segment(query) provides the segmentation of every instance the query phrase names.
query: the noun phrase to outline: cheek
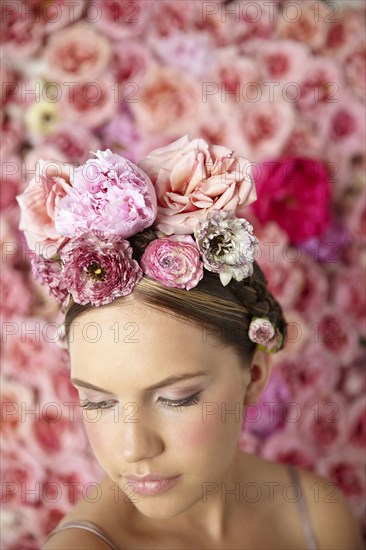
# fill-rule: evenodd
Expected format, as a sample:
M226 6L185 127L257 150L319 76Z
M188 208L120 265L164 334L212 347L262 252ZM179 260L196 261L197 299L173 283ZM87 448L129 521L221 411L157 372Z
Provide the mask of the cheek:
M102 423L101 419L94 422L89 421L84 419L84 424L87 435L91 446L97 458L107 457L110 453L111 441L112 439L110 430L107 423Z

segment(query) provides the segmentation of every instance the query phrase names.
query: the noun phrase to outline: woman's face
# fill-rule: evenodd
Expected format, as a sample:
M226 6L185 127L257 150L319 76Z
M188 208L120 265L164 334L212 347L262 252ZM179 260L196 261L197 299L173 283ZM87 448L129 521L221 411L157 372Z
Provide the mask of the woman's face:
M87 433L96 457L107 474L131 499L142 514L152 518L166 518L175 516L201 500L208 483L218 483L228 471L236 453L241 426L243 401L249 378L248 370L231 348L226 348L204 329L181 321L153 310L129 296L124 302L110 307L93 309L77 317L72 324L70 341L71 377L79 392L80 403L90 402L90 407L104 407L94 410L85 410L83 414ZM165 492L149 495L136 493L124 476L132 475L141 476L149 474L171 477L180 476L176 484ZM76 378L100 388L99 390L84 388L77 384ZM172 377L182 379L167 382Z

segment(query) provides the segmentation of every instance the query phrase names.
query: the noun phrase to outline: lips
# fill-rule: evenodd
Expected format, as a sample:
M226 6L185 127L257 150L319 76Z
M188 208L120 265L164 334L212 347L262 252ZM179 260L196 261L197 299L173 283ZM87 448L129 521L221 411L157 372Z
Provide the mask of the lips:
M148 495L153 495L161 493L167 491L179 482L181 475L173 477L168 477L155 474L143 476L126 475L125 478L127 482L127 487L133 490L133 494Z
M131 474L125 474L125 478L131 481L135 481L139 482L146 481L167 480L178 476L165 476L157 474L150 474L142 476L135 475Z

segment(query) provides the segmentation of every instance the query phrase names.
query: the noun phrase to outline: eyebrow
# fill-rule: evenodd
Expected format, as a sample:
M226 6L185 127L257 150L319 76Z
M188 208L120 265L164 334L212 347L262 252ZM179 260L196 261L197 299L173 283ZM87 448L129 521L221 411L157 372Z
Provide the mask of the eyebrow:
M194 373L184 373L169 377L153 385L146 388L146 391L160 388L168 386L173 384L177 382L202 376L209 373L206 371L198 371ZM71 378L71 383L75 386L83 387L105 393L113 394L113 392L106 390L88 382L82 380L78 378Z

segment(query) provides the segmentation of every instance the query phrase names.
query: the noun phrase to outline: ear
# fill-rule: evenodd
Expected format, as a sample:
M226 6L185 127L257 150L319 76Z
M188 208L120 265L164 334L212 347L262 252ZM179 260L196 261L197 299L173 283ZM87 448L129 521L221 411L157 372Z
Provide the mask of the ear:
M262 391L266 385L272 370L272 362L269 354L256 348L249 371L249 381L244 398L244 405L249 405L249 404L257 401Z

